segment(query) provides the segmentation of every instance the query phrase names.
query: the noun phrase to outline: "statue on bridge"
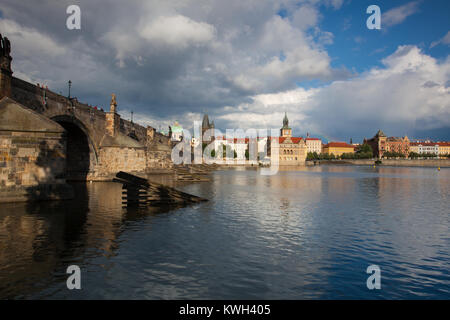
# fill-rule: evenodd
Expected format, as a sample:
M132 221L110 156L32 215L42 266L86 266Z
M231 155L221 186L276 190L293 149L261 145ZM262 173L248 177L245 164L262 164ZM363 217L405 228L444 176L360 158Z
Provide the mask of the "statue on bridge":
M110 112L114 112L115 114L116 110L117 104L116 97L116 96L113 92L111 96L110 108Z
M3 37L0 33L0 99L6 96L11 98L11 89L12 75L13 73L11 67L12 58L10 54L11 50L11 46L10 42L7 37Z
M1 55L2 56L10 57L11 45L9 39L6 37L2 37L1 33L0 35L0 39Z

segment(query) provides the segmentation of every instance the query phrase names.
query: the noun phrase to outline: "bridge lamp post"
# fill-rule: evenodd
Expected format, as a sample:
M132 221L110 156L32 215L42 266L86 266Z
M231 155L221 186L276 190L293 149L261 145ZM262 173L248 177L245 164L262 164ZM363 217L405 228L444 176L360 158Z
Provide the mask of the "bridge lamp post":
M72 83L70 79L68 82L68 86L69 92L68 97L70 100L71 96L71 85Z

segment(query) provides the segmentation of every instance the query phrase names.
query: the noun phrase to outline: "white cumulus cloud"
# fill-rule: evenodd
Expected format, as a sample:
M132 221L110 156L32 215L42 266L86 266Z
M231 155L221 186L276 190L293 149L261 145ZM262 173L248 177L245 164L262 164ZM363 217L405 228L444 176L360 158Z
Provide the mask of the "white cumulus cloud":
M214 39L215 33L215 27L205 22L198 22L182 15L177 15L168 17L162 16L149 23L142 27L140 34L146 40L164 43L172 46L185 47L191 44L200 45L207 43Z
M228 108L219 118L231 126L237 124L259 128L263 125L274 128L280 127L285 110L297 135L304 135L307 131L337 139L350 136L358 131L361 136L356 138L369 137L382 127L388 135L402 135L410 133L417 129L428 129L450 127L450 88L446 86L450 78L450 59L441 62L423 53L417 46L399 46L395 52L382 60L384 68L374 68L355 78L343 81L335 81L326 86L307 90L302 88L277 93L253 96L252 102Z

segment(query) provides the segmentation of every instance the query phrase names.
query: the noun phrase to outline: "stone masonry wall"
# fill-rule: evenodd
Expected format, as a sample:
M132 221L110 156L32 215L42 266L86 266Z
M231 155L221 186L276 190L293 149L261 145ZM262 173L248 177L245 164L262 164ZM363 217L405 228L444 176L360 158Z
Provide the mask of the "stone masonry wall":
M70 191L63 185L64 181L65 165L65 140L61 133L41 132L26 132L0 131L0 202L33 200L43 197L45 192L45 198L59 198L70 197Z
M109 180L113 178L116 173L120 171L133 172L145 172L146 168L146 152L144 148L135 148L113 147L105 147L100 149L99 156L99 164L95 169L95 176L88 177L88 179L97 180Z
M173 167L173 162L172 162L170 157L170 153L166 151L147 151L147 171L167 170Z

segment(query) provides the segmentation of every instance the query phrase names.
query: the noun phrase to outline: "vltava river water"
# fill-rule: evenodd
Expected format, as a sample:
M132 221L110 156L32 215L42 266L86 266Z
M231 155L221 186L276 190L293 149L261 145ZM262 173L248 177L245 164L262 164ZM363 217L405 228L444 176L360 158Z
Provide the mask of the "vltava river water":
M213 172L212 181L178 187L184 191L208 198L210 202L173 210L129 210L121 206L121 186L114 183L77 184L77 199L71 201L0 205L0 298L105 299L324 299L356 298L361 299L450 298L450 217L449 212L450 170L430 168L381 168L342 166L322 166L282 172L274 176L262 176L255 170L239 169ZM68 290L66 286L66 268L74 264L81 268L81 290ZM381 290L368 290L366 268L374 263L381 268Z

